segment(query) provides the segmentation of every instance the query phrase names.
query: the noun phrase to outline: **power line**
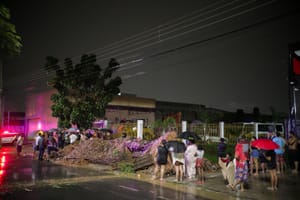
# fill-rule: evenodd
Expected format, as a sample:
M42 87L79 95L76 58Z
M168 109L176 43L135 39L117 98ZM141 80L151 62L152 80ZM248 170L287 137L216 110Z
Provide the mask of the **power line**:
M222 22L235 17L251 11L274 2L275 1L269 1L269 2L262 4L259 5L246 10L240 12L222 19L220 20L215 21L211 23L203 25L204 26L197 27L194 29L180 33L176 35L171 36L173 37L168 38L168 40L175 38L184 34L186 34L196 30L202 29L215 24L218 23ZM174 49L170 50L169 50L162 52L160 52L156 54L151 55L147 58L155 57L159 55L165 54L169 52L176 50ZM175 48L177 49L184 48L199 43L199 40L198 42L194 42L194 44L187 44L180 47ZM151 44L137 48L138 49L144 48L149 46L149 45L153 45L153 43L149 43ZM37 80L43 78L41 77L37 77L37 78L32 80L32 81ZM143 60L144 59L141 59L137 61L139 62ZM208 41L212 39L207 39L206 41ZM205 41L202 41L200 42L202 43ZM122 69L121 67L120 69Z
M230 7L232 8L225 10L227 11L219 12L218 14L214 15L210 15L209 17L205 18L184 26L185 27L178 28L162 34L160 35L164 35L177 31L178 29L182 29L192 25L194 25L200 22L206 21L206 20L220 15L233 10L257 1L253 0L240 5L239 5L235 7ZM130 51L120 53L113 56L113 57L117 57L125 54L131 52L133 52L140 49L155 45L156 44L163 42L161 40L159 41L155 41L146 45L142 46L143 47L138 47L134 49L128 50ZM118 47L117 51L110 51L109 53L112 54L116 52L123 51L124 51L124 49L124 48L127 49L133 46L137 45L137 42L136 42L132 44L128 46L128 45L124 47L123 49L119 48ZM151 38L149 39L138 42L140 44L145 42L151 40ZM223 6L213 9L215 11L225 6ZM102 60L109 59L110 56L102 59L100 59L102 62ZM106 53L107 54L97 56L97 58L99 57L103 57L104 55L108 55L108 53ZM169 38L165 38L163 41L171 40ZM178 36L180 36L185 34L189 32L182 32L184 33ZM206 14L212 10L210 10L205 13L200 13L202 14ZM227 6L229 6L229 4L224 5ZM127 43L129 42L126 42L123 46ZM234 1L232 2L236 2L238 1ZM174 25L178 25L178 22L177 24ZM199 16L198 14L197 18ZM172 40L174 38L173 36ZM232 3L231 1L230 3ZM202 16L201 14L200 16ZM181 21L180 23L182 23ZM143 38L142 36L141 38ZM120 44L119 45L120 47ZM99 59L98 61L99 62Z

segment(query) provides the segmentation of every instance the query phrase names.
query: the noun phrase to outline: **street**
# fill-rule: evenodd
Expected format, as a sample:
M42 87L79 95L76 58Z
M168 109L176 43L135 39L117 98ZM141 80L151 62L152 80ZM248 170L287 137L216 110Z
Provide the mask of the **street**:
M26 145L23 151L23 156L16 159L15 146L6 146L2 147L0 156L1 158L0 180L1 184L0 194L0 199L54 199L58 198L63 199L147 199L200 199L192 194L184 192L180 190L175 191L164 186L164 184L154 184L118 175L104 169L100 170L94 169L88 169L72 167L57 165L47 161L32 160L32 151L30 145Z

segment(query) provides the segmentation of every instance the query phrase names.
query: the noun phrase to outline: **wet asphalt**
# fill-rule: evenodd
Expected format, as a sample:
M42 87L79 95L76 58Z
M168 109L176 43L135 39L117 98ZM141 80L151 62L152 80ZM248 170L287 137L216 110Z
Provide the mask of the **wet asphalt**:
M118 199L183 199L250 199L282 199L286 200L293 199L298 199L300 188L300 178L299 174L292 174L288 169L284 175L279 175L279 187L277 192L266 190L270 183L269 174L261 174L256 177L250 177L247 186L246 191L242 192L238 191L232 191L226 187L220 172L210 172L205 174L206 179L205 183L201 185L197 184L195 180L189 181L185 180L180 184L173 181L175 176L167 176L164 182L158 180L152 181L149 174L140 172L136 174L123 174L105 167L96 165L91 165L85 168L58 165L53 162L33 160L31 146L27 145L24 149L22 158L16 158L15 148L10 146L5 146L1 148L0 157L1 166L0 167L0 199L28 199L32 200L39 199Z

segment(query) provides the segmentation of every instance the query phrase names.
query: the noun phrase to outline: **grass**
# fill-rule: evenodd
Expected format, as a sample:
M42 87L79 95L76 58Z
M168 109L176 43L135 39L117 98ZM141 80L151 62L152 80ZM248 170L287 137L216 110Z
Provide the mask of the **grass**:
M211 161L212 163L216 163L218 162L217 151L217 145L219 144L215 143L211 143L209 144L202 144L205 152L204 155L204 157ZM227 144L227 152L231 153L231 155L234 155L234 151L235 145L233 144Z

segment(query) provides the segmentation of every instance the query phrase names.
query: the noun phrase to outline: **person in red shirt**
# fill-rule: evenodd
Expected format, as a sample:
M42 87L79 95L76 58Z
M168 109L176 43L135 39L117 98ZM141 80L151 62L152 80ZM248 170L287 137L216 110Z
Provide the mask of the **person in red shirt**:
M237 185L240 185L241 187L241 191L244 191L244 183L247 181L248 177L248 166L249 150L249 143L247 143L247 142L244 136L240 138L238 143L236 144L235 151L235 162L236 160L235 179L234 184L229 186L234 190L235 190Z

